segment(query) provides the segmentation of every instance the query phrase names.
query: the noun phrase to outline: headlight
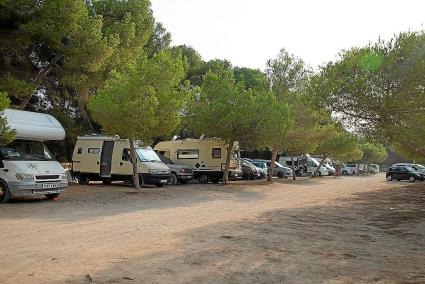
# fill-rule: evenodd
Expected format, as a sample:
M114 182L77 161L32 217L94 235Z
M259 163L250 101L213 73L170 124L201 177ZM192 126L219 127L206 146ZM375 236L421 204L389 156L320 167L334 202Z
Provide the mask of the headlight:
M66 174L62 174L61 176L60 174L60 179L67 179L67 175Z
M153 174L157 174L159 172L155 169L149 169L149 173Z
M192 169L188 168L182 168L180 171L180 173L192 173Z
M21 181L31 181L35 180L34 175L30 174L27 174L17 173L16 176L17 179Z

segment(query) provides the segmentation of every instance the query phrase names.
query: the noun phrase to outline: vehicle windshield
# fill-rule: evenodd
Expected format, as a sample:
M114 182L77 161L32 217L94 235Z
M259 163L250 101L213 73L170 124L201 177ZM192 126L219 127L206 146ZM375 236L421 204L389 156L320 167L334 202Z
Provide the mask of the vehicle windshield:
M158 155L161 161L168 165L171 165L175 163L168 158L163 155L159 154Z
M421 170L425 170L425 167L423 165L417 164L415 165L414 165L417 169Z
M152 149L144 148L138 148L137 147L136 152L139 158L142 162L161 162L161 160L158 156Z
M275 162L275 166L281 168L285 167L284 166L278 162Z
M10 144L4 147L0 148L2 160L28 161L49 161L53 160L53 156L42 142L36 141L19 140L15 140Z

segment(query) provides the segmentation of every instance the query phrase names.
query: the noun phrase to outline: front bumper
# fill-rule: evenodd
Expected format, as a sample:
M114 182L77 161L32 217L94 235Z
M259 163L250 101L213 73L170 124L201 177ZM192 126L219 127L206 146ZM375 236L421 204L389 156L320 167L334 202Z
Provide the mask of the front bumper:
M68 186L68 182L63 180L58 182L45 182L41 183L29 182L9 182L8 184L9 190L12 196L24 196L39 195L52 194L61 193L65 191ZM54 186L53 188L43 188L47 184Z
M187 181L193 179L194 175L195 174L189 173L179 173L177 176L178 180L182 180Z
M144 181L145 184L154 185L162 184L166 184L170 178L171 175L169 174L142 174Z

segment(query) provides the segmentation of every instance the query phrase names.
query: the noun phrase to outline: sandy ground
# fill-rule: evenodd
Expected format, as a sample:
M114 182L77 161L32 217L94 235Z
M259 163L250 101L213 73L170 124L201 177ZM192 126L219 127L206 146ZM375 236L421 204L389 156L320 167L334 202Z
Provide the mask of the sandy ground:
M101 185L73 186L57 201L18 199L9 204L0 205L0 283L277 283L425 283L425 183L385 182L385 176L380 175L373 177L353 177L278 181L271 185L259 182L248 183L240 182L230 186L193 184L162 189L148 188L141 194L134 194L130 187L119 185L105 186Z

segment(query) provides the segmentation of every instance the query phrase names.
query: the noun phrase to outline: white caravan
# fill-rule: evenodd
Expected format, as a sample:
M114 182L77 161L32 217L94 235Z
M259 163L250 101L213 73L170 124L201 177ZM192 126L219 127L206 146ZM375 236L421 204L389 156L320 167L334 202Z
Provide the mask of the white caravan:
M222 178L224 173L228 144L219 138L206 138L204 139L190 139L159 142L154 148L158 153L168 158L173 162L189 166L193 169L195 178L199 179L200 183L206 183L210 181L217 184ZM242 176L242 172L241 168L239 143L235 142L232 148L230 164L230 168L229 179L235 179Z
M93 135L91 136L84 136L78 137L73 154L73 163L72 168L73 176L77 178L80 184L86 185L91 181L101 181L105 184L109 184L113 181L131 181L133 173L130 152L130 145L128 140L115 137ZM137 165L138 169L140 186L142 187L146 184L155 185L158 187L164 186L170 178L170 169L160 159L156 153L149 147L136 147L136 155L138 159Z
M43 141L56 140L63 140L65 137L65 132L62 126L55 118L50 115L46 114L7 109L2 114L6 118L11 129L15 130L16 134L15 139L12 143L0 147L0 203L6 203L11 197L18 196L44 195L49 199L57 198L68 186L67 176L64 169L60 163L55 161L54 157L49 151L43 143Z
M296 173L301 176L304 175L313 175L320 163L316 158L309 156L311 155L305 154L307 155L299 156L294 156L293 158L294 160ZM285 156L281 156L279 159L279 163L280 163L285 166L285 165L291 168L292 168L292 161L291 157ZM319 171L319 175L323 176L327 176L333 173L326 167L326 163L325 165L322 165Z

